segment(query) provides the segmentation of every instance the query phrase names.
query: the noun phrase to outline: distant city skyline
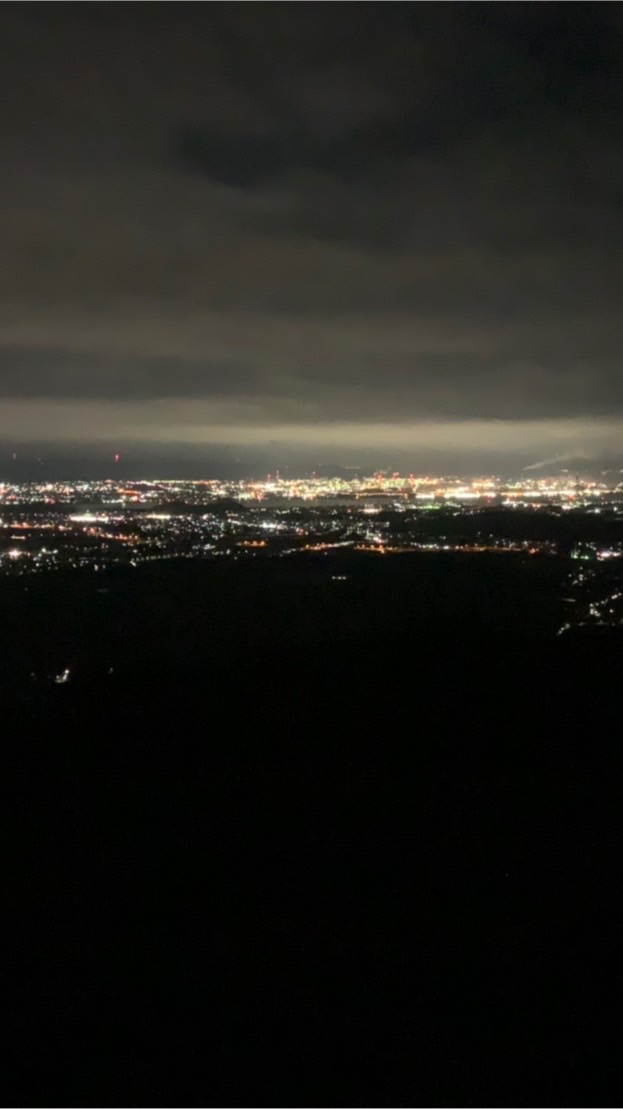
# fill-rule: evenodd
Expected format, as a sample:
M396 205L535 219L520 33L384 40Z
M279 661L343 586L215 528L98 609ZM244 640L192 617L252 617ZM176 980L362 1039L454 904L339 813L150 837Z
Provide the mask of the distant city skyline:
M114 444L0 444L0 482L20 481L101 479L121 476L139 479L262 479L277 472L293 476L304 476L315 472L338 476L379 471L397 471L403 474L428 473L440 476L454 474L467 479L489 474L509 478L527 473L557 473L568 470L596 478L605 470L617 471L623 468L623 438L621 450L617 450L617 439L613 437L612 445L592 454L588 451L532 452L439 452L424 449L351 451L334 449L323 455L315 451L244 450L229 448L174 446L166 450L150 447L130 447L115 449Z
M472 480L417 474L349 472L344 476L318 475L296 478L284 473L254 480L138 480L46 481L0 484L0 578L36 580L62 571L90 575L120 570L132 574L141 566L183 563L297 563L313 573L314 559L320 559L327 582L348 582L358 560L385 558L500 559L554 564L560 587L558 635L584 628L623 626L623 589L619 575L623 557L623 471L602 475L598 481L583 480L569 469L552 478L532 469L513 481L490 476ZM73 679L73 667L64 665L45 678L64 685Z

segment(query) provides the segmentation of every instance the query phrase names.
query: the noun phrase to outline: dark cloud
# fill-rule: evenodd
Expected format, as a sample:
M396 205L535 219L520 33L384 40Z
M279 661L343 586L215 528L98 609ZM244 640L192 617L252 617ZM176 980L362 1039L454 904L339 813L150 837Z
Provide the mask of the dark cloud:
M92 399L114 401L159 399L179 396L213 398L250 395L259 386L250 370L227 361L195 363L172 356L166 359L135 356L107 356L88 351L48 347L7 346L0 348L0 398Z
M227 428L236 440L274 439L274 427L308 428L322 446L349 424L374 439L376 426L431 420L476 427L484 420L555 421L623 418L620 303L623 280L622 18L619 5L367 4L181 5L4 5L0 17L0 135L4 156L0 195L0 437L9 436L18 412L20 434L37 440L55 418L59 437L74 420L86 440L113 414L128 436L156 443L196 435L195 413L213 438Z

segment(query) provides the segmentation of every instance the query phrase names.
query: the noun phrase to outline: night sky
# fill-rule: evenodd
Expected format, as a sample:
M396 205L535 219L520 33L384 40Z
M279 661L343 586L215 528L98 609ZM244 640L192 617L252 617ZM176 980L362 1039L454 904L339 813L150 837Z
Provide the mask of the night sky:
M41 455L51 470L60 458L107 458L117 449L137 468L194 465L203 473L216 458L241 465L342 463L501 469L551 458L604 460L623 453L623 112L623 10L619 4L121 3L117 4L4 4L0 11L1 253L0 460Z

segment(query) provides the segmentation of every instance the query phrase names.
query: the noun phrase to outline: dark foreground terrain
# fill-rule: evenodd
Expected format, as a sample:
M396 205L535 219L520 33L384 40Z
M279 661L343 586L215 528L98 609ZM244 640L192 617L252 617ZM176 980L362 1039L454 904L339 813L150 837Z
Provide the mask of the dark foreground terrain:
M0 591L3 752L7 810L9 944L5 947L10 1033L5 1045L7 1104L27 1106L277 1106L618 1105L621 1093L621 936L619 902L623 843L621 691L623 648L615 632L556 638L564 566L548 558L420 555L278 560L246 564L154 564L132 571L4 582Z

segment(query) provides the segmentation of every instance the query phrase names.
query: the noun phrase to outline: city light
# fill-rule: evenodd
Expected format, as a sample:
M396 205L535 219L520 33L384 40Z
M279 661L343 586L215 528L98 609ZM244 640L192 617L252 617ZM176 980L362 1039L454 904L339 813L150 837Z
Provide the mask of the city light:
M141 565L166 560L255 560L303 558L322 559L416 556L514 558L538 566L540 560L559 560L566 620L561 621L561 633L582 626L623 624L623 532L623 487L618 473L612 481L575 478L563 471L558 477L537 477L524 473L513 480L486 474L468 480L452 475L353 472L352 476L286 476L276 473L263 480L146 480L6 483L0 487L0 572L7 576L27 577L66 569L99 574L119 565L134 571ZM342 583L351 575L335 564L331 580ZM60 685L69 679L69 670L62 670L54 680ZM575 537L575 519L583 525Z

